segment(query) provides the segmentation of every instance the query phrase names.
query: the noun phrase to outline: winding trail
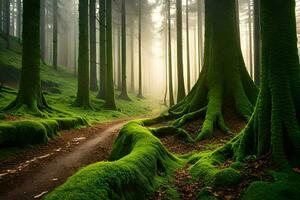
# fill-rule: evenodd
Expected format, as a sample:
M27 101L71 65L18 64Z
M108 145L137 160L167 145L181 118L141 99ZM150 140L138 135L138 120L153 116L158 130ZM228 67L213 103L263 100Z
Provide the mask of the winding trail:
M39 199L59 185L63 183L72 175L81 168L94 162L106 160L110 152L120 129L126 122L125 120L116 122L101 124L87 128L65 131L61 136L45 145L32 150L31 152L26 152L0 163L0 200L16 200Z

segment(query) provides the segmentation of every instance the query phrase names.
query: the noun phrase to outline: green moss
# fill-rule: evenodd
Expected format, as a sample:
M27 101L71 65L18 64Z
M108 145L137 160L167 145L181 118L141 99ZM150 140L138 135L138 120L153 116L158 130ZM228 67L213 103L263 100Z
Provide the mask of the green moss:
M200 200L217 200L217 198L212 195L210 191L208 191L208 188L204 188L200 190L197 195L197 199Z
M237 185L241 182L242 178L241 174L238 171L231 168L226 168L228 169L224 169L217 172L214 177L214 181L213 185L217 187L232 187Z
M123 127L113 147L109 162L102 162L91 165L81 170L72 177L64 184L46 197L47 200L60 199L144 199L154 191L161 181L161 179L167 178L175 169L181 166L180 164L182 161L175 157L167 151L161 143L159 139L152 135L148 129L143 127L138 122L131 122Z
M275 182L255 182L251 183L251 184L246 191L245 194L242 198L242 200L251 200L260 199L269 200L283 200L281 199L297 200L299 199L300 191L299 192L300 184L300 178L299 174L294 173L290 172L286 173L287 172L275 172L277 173L273 173L274 179L275 177Z

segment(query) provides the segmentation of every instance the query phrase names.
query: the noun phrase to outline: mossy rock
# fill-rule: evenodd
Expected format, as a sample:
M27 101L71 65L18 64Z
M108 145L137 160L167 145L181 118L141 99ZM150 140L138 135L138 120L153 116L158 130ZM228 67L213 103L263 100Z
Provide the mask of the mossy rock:
M227 168L219 171L215 174L214 179L213 185L216 187L232 187L237 185L241 182L242 178L241 174L238 171L231 168Z

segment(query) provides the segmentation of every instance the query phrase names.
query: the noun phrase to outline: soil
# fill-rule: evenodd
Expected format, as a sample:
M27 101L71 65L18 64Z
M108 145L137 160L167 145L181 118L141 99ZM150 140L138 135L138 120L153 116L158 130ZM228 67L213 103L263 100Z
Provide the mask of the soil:
M20 199L24 200L29 199L40 199L46 194L50 192L55 188L63 183L72 175L81 168L92 163L105 160L107 159L109 155L120 128L126 123L126 119L113 122L95 125L95 126L87 128L77 129L61 132L61 137L52 140L46 145L39 146L18 155L12 156L0 162L0 200L16 200Z

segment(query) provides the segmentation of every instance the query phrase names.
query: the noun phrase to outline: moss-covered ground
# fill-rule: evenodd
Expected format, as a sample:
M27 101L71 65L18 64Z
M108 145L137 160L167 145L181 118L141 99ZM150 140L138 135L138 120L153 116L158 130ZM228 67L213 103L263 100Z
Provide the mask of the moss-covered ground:
M54 70L50 63L41 63L41 70L42 86L45 98L54 111L47 116L41 118L26 112L26 110L22 109L12 113L0 113L0 157L4 157L18 151L15 147L20 147L24 148L33 145L47 142L47 140L56 136L60 130L75 128L82 126L91 125L94 123L100 123L128 117L147 115L158 111L163 108L155 101L137 98L135 94L129 93L131 101L126 101L117 98L120 92L116 91L117 106L118 110L107 110L103 108L104 101L96 98L98 92L91 92L91 102L94 109L84 109L73 106L77 89L77 79L74 73L74 69L59 66L59 71ZM5 107L14 100L17 95L21 72L21 58L22 48L19 44L17 38L11 38L11 50L5 49L5 41L0 37L0 81L1 85L0 96L0 109ZM9 149L5 147L13 147Z
M231 148L232 139L244 126L243 122L225 118L232 131L231 136L216 129L214 138L206 141L193 141L184 139L182 132L189 134L192 140L197 137L197 131L203 120L198 119L198 126L195 120L181 130L162 128L173 124L173 120L157 124L162 118L158 120L146 120L131 122L122 129L114 147L109 161L97 163L81 170L72 177L63 185L46 197L47 200L58 199L151 199L159 200L166 199L188 199L210 200L223 199L227 200L238 199L254 200L259 199L273 199L277 200L286 199L298 199L300 192L300 178L299 169L281 171L273 164L270 155L260 158L249 157L243 162L238 162L234 160Z

